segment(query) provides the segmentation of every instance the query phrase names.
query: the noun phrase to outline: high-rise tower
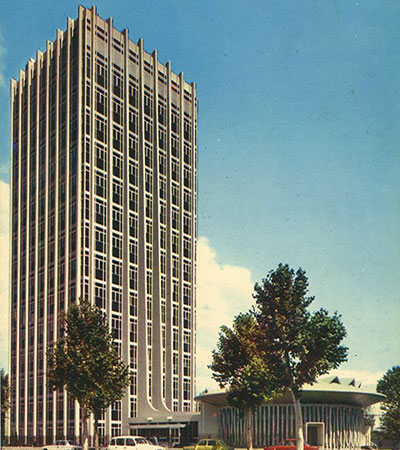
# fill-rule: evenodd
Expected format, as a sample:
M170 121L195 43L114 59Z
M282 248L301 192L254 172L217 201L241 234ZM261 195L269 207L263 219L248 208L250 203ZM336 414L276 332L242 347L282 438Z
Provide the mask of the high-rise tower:
M66 32L58 30L54 42L47 41L46 52L37 52L36 60L30 60L18 80L11 83L12 246L11 271L11 358L10 362L11 400L10 433L21 439L51 442L58 437L73 437L79 434L79 409L63 391L53 392L48 385L46 371L46 351L60 335L60 313L84 296L106 312L121 358L130 366L131 384L123 401L115 403L101 422L102 433L107 436L154 428L182 429L194 410L195 362L195 313L197 106L195 85L186 83L182 74L173 74L169 63L163 65L158 60L156 51L151 55L144 51L141 39L137 44L130 41L127 30L120 32L113 27L112 19L102 20L93 9L80 8L77 20L68 19Z

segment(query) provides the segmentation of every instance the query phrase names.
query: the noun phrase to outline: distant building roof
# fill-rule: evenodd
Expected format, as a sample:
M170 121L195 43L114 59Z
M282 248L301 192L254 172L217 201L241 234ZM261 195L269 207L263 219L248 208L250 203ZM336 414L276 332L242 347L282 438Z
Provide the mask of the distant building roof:
M353 378L343 378L336 376L322 377L310 385L305 385L301 392L301 403L337 404L363 407L367 407L375 403L382 401L385 397L384 395L362 387L362 383ZM220 390L218 391L201 393L195 399L198 401L210 403L215 405L224 406L226 403L227 390ZM274 399L271 403L292 403L291 397L288 392Z

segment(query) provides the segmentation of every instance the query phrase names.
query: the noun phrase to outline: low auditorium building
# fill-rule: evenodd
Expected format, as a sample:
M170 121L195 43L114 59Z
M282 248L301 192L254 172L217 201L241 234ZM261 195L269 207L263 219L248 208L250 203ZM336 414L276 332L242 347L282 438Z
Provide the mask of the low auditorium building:
M311 445L317 445L327 449L354 449L370 443L371 435L371 418L366 411L368 407L384 399L383 395L371 390L365 389L355 379L341 378L334 376L320 379L312 385L307 385L302 389L301 400L305 440ZM202 392L196 399L200 404L201 417L199 431L200 437L222 438L229 444L235 447L246 447L246 441L244 417L240 415L237 409L227 404L227 392L222 390L217 392ZM283 439L295 437L295 420L294 409L290 395L287 393L255 409L253 420L253 431L254 447L260 447L279 444Z

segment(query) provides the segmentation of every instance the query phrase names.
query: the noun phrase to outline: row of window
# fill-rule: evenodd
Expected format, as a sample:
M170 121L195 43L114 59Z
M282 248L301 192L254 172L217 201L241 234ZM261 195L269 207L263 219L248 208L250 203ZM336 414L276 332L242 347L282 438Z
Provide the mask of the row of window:
M106 87L108 79L107 58L97 52L97 57L95 61L95 80L99 86ZM114 95L123 99L123 89L124 79L123 70L114 63L111 71L112 81L112 90ZM129 74L128 89L128 97L130 105L138 107L138 80L131 74ZM151 117L153 116L153 90L145 84L143 92L144 108L145 114ZM86 74L89 79L91 75L91 57L90 52L87 52L86 59ZM161 109L159 104L158 113L160 122L165 124L165 104L161 104ZM175 114L171 118L171 126L174 131L179 130L179 117ZM173 80L171 90L179 93L179 88ZM191 103L190 93L185 90L185 101ZM161 74L162 76L158 79L164 84L166 84L165 75ZM190 127L185 127L184 131L190 133ZM171 104L175 110L178 110L177 105ZM144 68L147 72L146 62ZM152 69L148 72L152 75Z

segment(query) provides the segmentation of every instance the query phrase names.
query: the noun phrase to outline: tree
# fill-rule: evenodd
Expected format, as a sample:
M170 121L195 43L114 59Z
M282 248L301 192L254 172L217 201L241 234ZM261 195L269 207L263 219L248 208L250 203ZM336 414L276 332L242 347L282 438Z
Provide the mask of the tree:
M385 395L386 399L382 403L381 409L384 411L381 420L381 433L384 437L395 441L396 442L400 441L400 366L394 366L386 372L386 373L378 382L377 387L377 391Z
M255 315L259 328L263 332L258 335L260 344L270 375L280 382L280 386L289 391L292 397L295 411L295 417L297 445L298 450L304 450L303 422L300 401L302 386L307 383L313 383L317 377L327 373L331 370L336 368L346 360L348 348L340 344L346 335L345 328L341 321L341 317L336 312L330 317L324 308L312 313L307 310L315 298L307 295L308 289L308 280L303 270L299 268L296 273L287 265L279 264L277 269L270 272L261 285L256 284L254 297L256 301Z
M254 408L272 398L277 393L278 388L273 379L268 377L268 368L265 363L265 355L258 349L256 335L258 333L257 324L254 316L251 312L246 314L241 314L234 318L232 330L226 326L221 327L217 349L212 352L212 364L209 366L213 372L213 377L221 386L228 388L227 400L230 405L238 408L241 414L245 414L247 448L252 450L252 419Z
M95 435L96 445L98 445L98 435L97 426L100 415L112 402L121 399L129 382L127 366L121 361L117 351L113 346L113 339L101 310L83 299L79 304L72 304L69 308L67 313L62 315L64 330L60 338L48 353L48 374L54 388L65 388L70 395L79 402L82 409L82 434L81 439L84 450L88 449L88 418L92 412L95 417Z
M3 442L3 438L5 434L5 417L10 406L8 373L7 375L2 367L0 370L1 398L1 432L0 436L1 442Z

